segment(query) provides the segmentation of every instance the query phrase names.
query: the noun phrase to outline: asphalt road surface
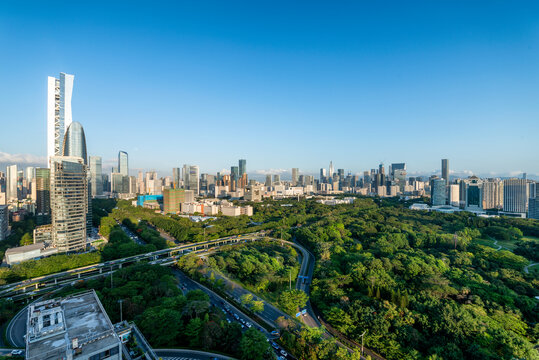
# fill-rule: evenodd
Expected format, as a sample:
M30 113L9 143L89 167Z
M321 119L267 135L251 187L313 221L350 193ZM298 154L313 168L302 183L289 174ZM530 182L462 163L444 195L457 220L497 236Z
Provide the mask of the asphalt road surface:
M25 341L24 337L26 333L27 309L29 308L25 307L19 312L15 316L8 325L6 332L6 336L8 340L14 347L21 348L25 348Z
M160 357L164 360L205 360L222 359L224 360L232 358L223 355L205 352L186 349L157 349L153 351L155 351L156 355Z

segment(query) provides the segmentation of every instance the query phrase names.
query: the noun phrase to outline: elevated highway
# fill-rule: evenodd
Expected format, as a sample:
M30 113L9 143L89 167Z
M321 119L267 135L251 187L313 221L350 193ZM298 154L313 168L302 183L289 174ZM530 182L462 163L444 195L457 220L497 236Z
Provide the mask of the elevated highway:
M13 300L19 300L27 298L33 298L42 294L49 292L54 289L80 280L84 280L109 275L126 265L142 261L147 261L153 264L165 265L169 265L175 262L178 258L187 253L203 251L224 245L259 240L264 234L259 232L228 237L190 244L185 244L174 247L105 262L56 273L0 286L0 298L10 298Z

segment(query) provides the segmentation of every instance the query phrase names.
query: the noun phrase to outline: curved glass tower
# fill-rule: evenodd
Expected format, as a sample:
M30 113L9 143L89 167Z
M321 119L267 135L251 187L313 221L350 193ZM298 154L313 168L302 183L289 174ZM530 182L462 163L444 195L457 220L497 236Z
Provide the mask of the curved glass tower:
M79 157L83 159L85 165L87 165L87 156L86 143L84 131L82 125L78 122L72 122L69 126L65 134L63 145L63 150L62 152L63 156L70 156Z

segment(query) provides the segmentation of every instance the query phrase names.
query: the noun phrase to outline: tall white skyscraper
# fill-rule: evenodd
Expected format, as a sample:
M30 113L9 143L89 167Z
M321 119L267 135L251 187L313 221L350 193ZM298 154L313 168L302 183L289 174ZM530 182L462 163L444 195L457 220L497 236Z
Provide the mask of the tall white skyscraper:
M72 115L71 102L73 87L74 75L60 73L59 79L54 77L48 77L47 112L47 155L50 162L50 157L62 155L64 136L66 130L72 122Z
M330 178L333 177L334 169L332 161L330 161L329 169L329 173L328 175Z
M19 199L18 198L18 170L17 165L12 165L7 167L6 182L6 201L15 200Z
M102 158L99 156L89 156L89 166L91 177L90 175L91 181L91 194L93 197L102 195L103 191L102 168Z

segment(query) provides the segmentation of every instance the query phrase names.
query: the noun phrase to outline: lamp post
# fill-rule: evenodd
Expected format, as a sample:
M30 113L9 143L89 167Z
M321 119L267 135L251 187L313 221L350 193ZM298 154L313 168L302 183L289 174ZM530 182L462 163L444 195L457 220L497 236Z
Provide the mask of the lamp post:
M362 340L361 350L361 354L363 357L364 351L364 336L366 332L366 329L363 333L363 334L360 335Z
M120 312L121 322L123 322L123 313L122 304L124 300L122 299L118 300L118 301L120 305Z

